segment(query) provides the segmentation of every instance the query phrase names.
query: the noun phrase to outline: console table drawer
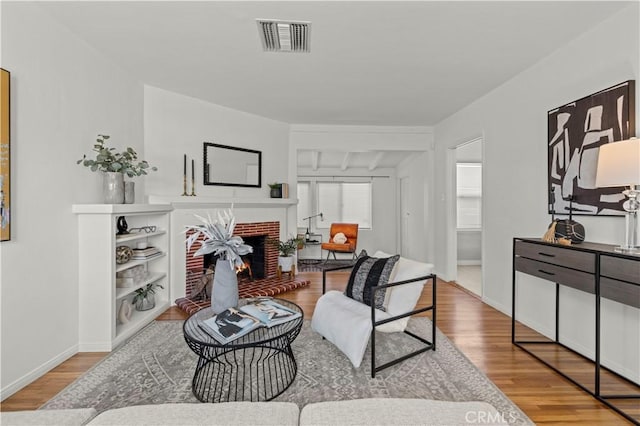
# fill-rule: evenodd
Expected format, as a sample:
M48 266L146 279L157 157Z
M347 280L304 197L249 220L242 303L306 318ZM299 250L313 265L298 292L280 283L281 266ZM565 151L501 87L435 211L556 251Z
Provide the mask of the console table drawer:
M621 258L610 256L602 255L600 261L601 268L600 270L600 274L608 277L633 283L640 285L640 259L637 260Z
M556 247L548 245L531 243L522 241L516 241L515 247L516 255L543 262L558 265L591 273L595 273L595 263L596 255L592 253L560 247Z
M620 281L610 279L605 277L601 277L600 282L600 293L601 297L612 300L630 306L640 309L640 284L632 284Z
M577 271L554 265L521 257L515 258L515 269L521 272L551 281L589 293L595 294L595 275L584 272Z

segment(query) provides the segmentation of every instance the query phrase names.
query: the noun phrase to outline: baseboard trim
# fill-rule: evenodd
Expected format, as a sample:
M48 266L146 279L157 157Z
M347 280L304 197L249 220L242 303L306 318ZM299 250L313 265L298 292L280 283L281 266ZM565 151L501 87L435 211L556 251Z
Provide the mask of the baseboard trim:
M15 393L36 380L74 355L78 353L78 345L76 344L61 353L13 382L0 390L0 401L3 401Z

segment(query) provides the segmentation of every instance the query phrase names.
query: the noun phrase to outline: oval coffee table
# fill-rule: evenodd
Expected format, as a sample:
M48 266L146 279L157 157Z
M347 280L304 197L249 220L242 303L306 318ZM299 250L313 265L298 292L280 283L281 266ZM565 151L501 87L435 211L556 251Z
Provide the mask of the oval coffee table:
M183 326L184 337L188 345L199 357L192 383L193 394L202 402L253 401L268 401L279 395L287 389L293 381L297 372L297 364L290 345L299 334L303 321L303 315L293 320L270 328L260 327L248 334L226 344L222 344L201 329L198 324L214 315L210 307L196 312L187 319ZM299 306L286 300L274 298L273 300L297 312L303 313ZM240 299L240 306L254 299Z

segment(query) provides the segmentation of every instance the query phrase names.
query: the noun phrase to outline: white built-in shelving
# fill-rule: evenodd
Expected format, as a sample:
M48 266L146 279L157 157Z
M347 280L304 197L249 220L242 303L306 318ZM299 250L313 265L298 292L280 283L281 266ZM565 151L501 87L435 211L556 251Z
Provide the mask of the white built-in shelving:
M79 272L79 351L110 351L122 343L154 319L170 305L170 271L168 254L170 245L169 231L171 206L167 205L133 204L85 204L72 206L72 210L78 218ZM164 288L156 287L155 292L156 307L146 311L138 311L133 308L129 321L123 322L119 320L118 313L122 303L131 303L137 290L149 284L158 284ZM116 247L125 245L135 249L137 242L144 242L159 249L161 253L146 260L131 260L122 264L117 264L115 258ZM145 277L129 287L117 287L116 274L143 264L145 271ZM118 231L117 224L119 216L124 216L129 228L156 227L154 232L141 232L122 235L116 235Z

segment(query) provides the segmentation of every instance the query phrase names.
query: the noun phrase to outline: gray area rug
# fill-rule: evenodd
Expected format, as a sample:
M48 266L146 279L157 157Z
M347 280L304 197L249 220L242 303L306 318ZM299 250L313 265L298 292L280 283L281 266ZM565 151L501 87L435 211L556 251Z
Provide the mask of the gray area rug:
M360 368L355 369L344 355L310 328L310 322L306 319L300 334L292 346L298 365L298 372L292 386L274 400L293 402L301 406L314 402L374 397L415 398L456 401L484 401L494 405L510 424L533 424L521 410L514 404L438 330L436 352L428 351L378 373L375 379L370 378L370 347ZM191 381L198 357L186 346L182 332L182 321L155 321L144 329L41 407L47 409L93 407L99 411L133 405L190 402L198 402L191 392ZM378 333L376 343L376 353L389 355L378 357L378 364L412 349L414 340L401 333ZM428 338L429 318L413 318L409 327L416 333Z

